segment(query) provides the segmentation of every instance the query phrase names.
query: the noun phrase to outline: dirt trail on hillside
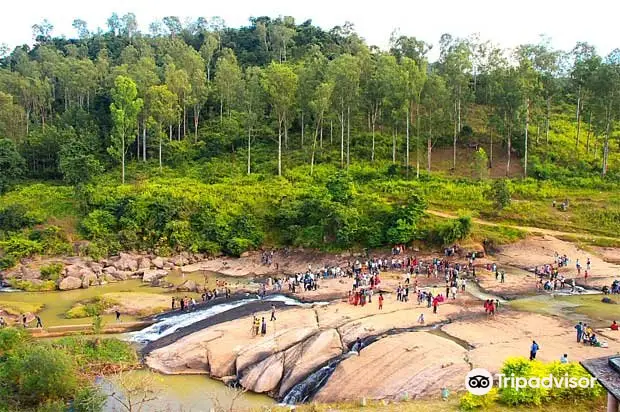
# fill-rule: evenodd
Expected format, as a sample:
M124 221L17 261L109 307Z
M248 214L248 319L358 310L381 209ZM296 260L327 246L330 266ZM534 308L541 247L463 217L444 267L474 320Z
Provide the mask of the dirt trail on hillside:
M606 239L620 241L620 238L598 235L574 232L569 232L547 229L535 227L514 225L493 222L476 218L472 218L473 222L481 225L497 227L500 226L525 231L531 233L535 233L557 237L565 236L581 238L602 239ZM428 209L426 212L432 215L444 218L456 219L458 216L446 212Z

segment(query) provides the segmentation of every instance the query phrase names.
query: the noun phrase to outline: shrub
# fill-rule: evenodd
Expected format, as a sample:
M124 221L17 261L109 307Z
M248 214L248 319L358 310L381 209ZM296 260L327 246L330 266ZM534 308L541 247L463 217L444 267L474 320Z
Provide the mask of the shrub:
M77 390L76 368L71 357L61 350L56 349L47 345L29 345L22 347L6 360L1 370L3 383L9 387L15 398L21 404L27 406L35 406L46 403L70 398Z
M507 183L505 179L498 179L494 181L491 191L491 197L494 202L496 207L501 210L510 204L511 198L511 193Z
M470 411L480 409L486 409L491 407L496 401L498 397L498 393L497 388L492 388L490 392L485 395L480 396L472 394L468 392L460 398L460 409L464 411Z
M40 269L41 274L41 278L45 280L50 280L54 281L58 280L61 274L64 267L63 263L51 263L51 264L43 266Z
M56 289L56 282L52 280L46 280L39 284L36 284L32 282L27 280L17 279L10 279L8 282L10 286L16 289L19 289L30 292L47 291L51 291Z

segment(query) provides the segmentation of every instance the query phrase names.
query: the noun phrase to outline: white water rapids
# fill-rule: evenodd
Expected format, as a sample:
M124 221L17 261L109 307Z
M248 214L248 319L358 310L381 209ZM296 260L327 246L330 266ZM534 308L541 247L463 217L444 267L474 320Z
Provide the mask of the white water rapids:
M127 334L127 339L134 342L145 343L151 342L173 333L180 329L216 315L261 299L257 297L249 297L245 299L229 303L224 303L218 304L203 310L198 310L193 312L183 313L165 318L142 330L133 332ZM286 305L295 306L302 306L323 305L327 302L302 303L294 299L281 295L276 295L263 299L263 301L274 302L282 302Z

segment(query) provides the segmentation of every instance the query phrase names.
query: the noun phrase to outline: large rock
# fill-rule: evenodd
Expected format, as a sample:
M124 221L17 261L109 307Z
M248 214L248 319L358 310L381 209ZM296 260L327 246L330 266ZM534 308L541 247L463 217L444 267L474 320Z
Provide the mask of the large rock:
M92 270L95 275L100 276L102 273L103 268L100 264L95 262L91 262L89 265L90 269Z
M87 288L92 285L96 285L98 282L97 276L91 271L89 270L83 270L81 274L82 275L81 280L82 278L82 286L83 288Z
M338 332L334 329L328 329L314 335L309 339L288 349L285 353L284 372L280 385L278 397L283 397L289 390L321 365L342 353L344 349Z
M71 290L80 288L82 285L82 280L79 278L71 276L69 276L60 280L58 284L58 288L61 290Z
M81 276L81 271L85 269L83 266L77 264L73 264L65 267L64 272L65 276L68 277L73 277L80 278Z
M144 270L143 276L142 279L143 282L147 282L149 283L158 280L167 276L168 272L167 271L158 269L152 270L148 269L150 270Z
M241 379L240 382L243 387L254 392L261 393L274 391L278 386L284 372L283 353L278 353L258 363L248 370Z
M172 264L179 267L182 266L189 264L189 260L187 255L182 253L182 254L173 257L168 261Z
M313 399L319 402L335 402L349 400L357 400L362 396L378 399L398 399L407 396L412 398L439 394L442 387L446 387L453 391L462 390L464 386L464 378L471 368L465 360L466 350L450 340L425 332L410 332L383 338L363 349L358 356L351 356L341 362L325 385Z
M137 258L129 254L124 253L120 253L119 261L118 260L112 264L119 270L136 272L138 268L138 263Z
M116 267L112 266L108 266L103 268L103 273L110 274L110 275L114 275L117 271Z
M150 269L151 265L151 261L147 256L140 258L138 262L138 269Z
M27 267L27 266L22 265L20 268L20 275L21 279L28 280L39 279L41 278L41 274L39 270L32 269Z
M157 257L152 260L152 262L153 266L158 269L163 269L164 267L164 259L160 257Z
M197 287L197 283L192 280L188 279L178 286L176 287L177 291L188 292L196 292L198 288Z

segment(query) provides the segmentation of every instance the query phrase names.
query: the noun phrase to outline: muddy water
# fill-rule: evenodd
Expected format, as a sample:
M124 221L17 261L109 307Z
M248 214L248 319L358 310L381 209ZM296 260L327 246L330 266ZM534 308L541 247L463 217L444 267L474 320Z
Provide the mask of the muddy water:
M45 326L73 325L78 324L88 324L92 323L92 318L66 319L64 313L77 303L107 293L138 292L160 294L172 297L173 293L169 288L152 287L138 279L129 279L129 280L81 289L65 291L29 292L0 292L0 301L12 302L39 303L45 305L39 314ZM173 271L167 276L166 280L174 285L178 285L189 279L200 285L204 285L213 289L216 285L216 278L225 280L231 288L248 284L249 280L241 278L234 278L226 277L209 272L196 272L183 274L179 271ZM113 320L113 314L103 316L104 322L108 323ZM136 320L136 318L124 315L122 319L126 321ZM182 294L199 298L199 294L184 293Z
M167 411L174 412L178 411L189 412L209 412L218 405L224 410L242 411L247 410L258 410L275 405L275 401L267 396L248 392L240 393L227 387L222 383L209 378L203 375L155 375L145 370L131 371L130 382L148 382L148 386L153 389L154 400L146 404L140 409L144 412ZM122 393L122 388L113 379L98 382L107 395L113 392ZM118 401L109 396L104 411L109 412L125 411Z

